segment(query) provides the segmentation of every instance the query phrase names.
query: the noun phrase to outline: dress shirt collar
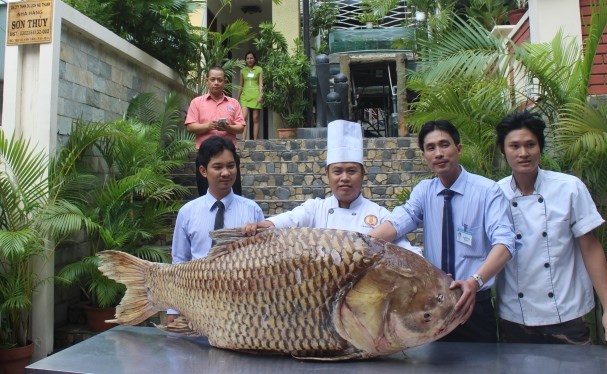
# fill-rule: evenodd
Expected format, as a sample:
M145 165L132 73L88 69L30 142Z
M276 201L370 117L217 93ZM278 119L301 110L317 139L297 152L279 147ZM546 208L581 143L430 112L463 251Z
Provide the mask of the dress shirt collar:
M208 208L210 210L212 209L213 205L217 200L213 195L207 192L206 194L202 196L202 198L205 204ZM234 195L233 191L230 191L230 193L221 199L221 200L224 205L226 212L234 199Z
M220 100L216 100L212 97L210 93L207 93L203 98L204 100L209 101L213 101L217 103L222 102L227 100L227 99L226 95L222 93L222 96Z
M437 196L445 189L449 189L462 196L464 193L468 177L468 173L463 166L460 165L461 171L460 175L458 177L451 187L448 188L443 185L439 178L437 178L439 187L436 192Z

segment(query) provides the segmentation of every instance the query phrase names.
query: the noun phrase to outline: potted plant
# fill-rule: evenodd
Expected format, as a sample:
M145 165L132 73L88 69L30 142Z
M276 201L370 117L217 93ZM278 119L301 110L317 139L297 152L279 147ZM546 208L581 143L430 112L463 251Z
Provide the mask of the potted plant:
M329 54L329 31L330 29L336 21L339 11L339 7L334 2L315 2L311 5L310 14L311 34L313 38L317 38L317 45L314 51L318 54Z
M153 95L141 94L132 101L124 118L107 124L89 124L77 123L66 148L78 147L79 132L90 127L109 127L115 132L111 138L91 145L106 166L102 177L98 177L97 187L89 190L81 204L81 208L99 228L89 235L89 255L62 268L56 278L62 284L67 286L76 285L80 287L87 302L85 309L89 326L93 331L101 331L112 326L103 322L97 323L94 317L99 314L102 321L113 316L115 307L124 294L124 287L99 273L97 253L102 250L120 250L151 261L170 262L169 254L165 247L157 244L170 237L173 218L188 192L186 188L177 184L169 178L170 173L184 163L194 144L192 136L184 131L180 113L181 103L175 94L166 97L164 109L160 108ZM87 165L97 164L85 159L79 165L79 173L97 173L101 170L86 170Z
M295 47L292 53L288 53L288 48L284 37L281 33L276 31L272 23L261 23L259 35L255 42L257 49L264 52L259 63L264 67L264 85L263 90L264 104L271 110L275 111L280 116L283 128L292 129L287 131L296 133L296 128L301 126L304 122L304 114L308 104L306 92L310 79L311 63L303 51L301 40L295 40Z
M357 16L360 23L365 25L370 28L374 26L379 24L382 20L386 16L400 4L400 0L362 0L360 5L360 9L361 13Z
M40 273L35 263L44 263L48 258L49 253L64 241L85 227L91 229L93 225L75 204L78 196L69 190L84 181L65 177L71 172L73 165L73 156L78 154L80 150L74 149L72 154L63 153L50 159L24 139L15 137L7 138L0 129L0 373L22 373L30 361L33 351L30 328L33 295L39 285L47 280ZM12 357L12 361L2 361L5 356Z
M511 25L516 25L527 11L528 1L526 0L515 0L512 4L512 8L507 14L508 20Z
M366 11L359 14L357 18L360 23L364 25L368 28L372 28L378 24L380 20L380 19L377 15L372 12L368 12Z

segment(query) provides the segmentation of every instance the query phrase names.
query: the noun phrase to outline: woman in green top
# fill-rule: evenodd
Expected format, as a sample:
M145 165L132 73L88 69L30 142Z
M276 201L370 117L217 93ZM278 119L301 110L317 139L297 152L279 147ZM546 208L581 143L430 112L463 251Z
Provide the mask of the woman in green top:
M246 66L240 71L240 85L241 89L238 98L242 107L245 122L248 123L248 115L250 110L253 120L253 140L257 140L259 135L259 114L262 107L263 73L261 67L257 65L257 56L250 51L245 54L245 60ZM245 127L244 140L249 139L249 130Z

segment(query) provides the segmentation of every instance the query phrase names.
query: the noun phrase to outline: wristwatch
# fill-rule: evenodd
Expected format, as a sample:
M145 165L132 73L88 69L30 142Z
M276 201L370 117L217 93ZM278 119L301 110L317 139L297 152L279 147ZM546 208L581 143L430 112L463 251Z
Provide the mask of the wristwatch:
M477 283L478 285L478 289L480 290L484 284L484 282L482 278L479 274L473 274L472 277Z

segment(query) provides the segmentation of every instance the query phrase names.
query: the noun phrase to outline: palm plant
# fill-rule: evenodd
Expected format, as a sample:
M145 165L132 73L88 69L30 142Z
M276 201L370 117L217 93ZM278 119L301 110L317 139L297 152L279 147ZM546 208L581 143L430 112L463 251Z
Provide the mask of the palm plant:
M260 28L260 35L255 41L256 48L262 52L259 63L264 67L264 105L278 113L286 126L291 128L301 126L304 121L304 113L308 104L305 94L310 78L311 66L309 58L304 54L301 41L296 39L294 50L289 54L286 40L282 34L274 29L274 25L270 23L261 23Z
M90 179L71 176L74 166L74 160L83 153L84 148L74 148L69 152L63 152L49 160L41 150L37 150L28 140L15 137L9 138L0 130L0 349L26 345L28 337L33 294L39 285L47 280L38 275L37 268L32 264L37 260L47 266L48 254L84 227L90 232L95 226L77 206L82 199L79 193ZM83 143L97 140L107 134L103 129L95 132L83 132Z
M167 262L169 258L165 248L157 244L169 236L172 219L181 205L181 199L188 194L188 190L169 179L170 172L182 165L193 148L193 137L183 129L180 111L180 100L173 93L166 98L163 110L158 110L158 105L153 95L141 94L132 101L124 119L107 124L77 124L67 148L78 147L79 133L90 126L110 126L114 131L114 136L102 142L96 142L91 148L105 161L106 175L87 195L86 202L80 208L97 224L98 230L91 235L90 255L77 262L65 266L58 274L57 279L65 285L78 284L91 304L100 307L114 306L119 302L124 290L122 286L103 276L98 270L97 252L106 249L121 250L148 260ZM81 159L78 172L91 175L93 171L87 168L91 163Z
M191 64L200 60L200 55L196 54L197 41L190 22L189 15L194 11L196 6L195 2L188 0L158 0L154 1L138 0L66 0L65 2L139 48L148 53L174 70L185 80Z
M200 94L206 90L206 77L210 68L214 66L220 66L224 69L229 82L231 82L237 70L245 65L243 59L233 59L229 57L233 50L253 39L254 35L251 31L251 26L243 20L238 20L228 25L223 32L215 32L211 31L206 28L195 28L197 41L195 49L202 58L190 65L190 71L188 79L188 86L193 90Z

